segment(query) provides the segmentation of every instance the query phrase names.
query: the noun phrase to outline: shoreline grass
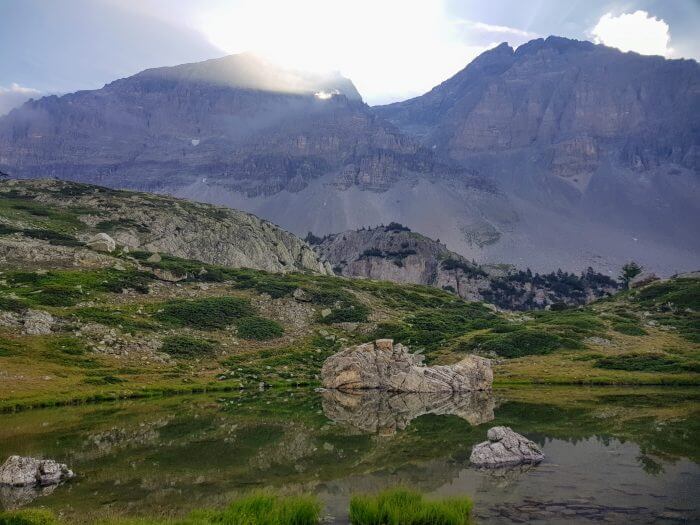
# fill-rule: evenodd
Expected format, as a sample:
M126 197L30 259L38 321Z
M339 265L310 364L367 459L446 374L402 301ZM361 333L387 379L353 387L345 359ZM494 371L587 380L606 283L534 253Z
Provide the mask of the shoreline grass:
M350 521L352 525L467 525L472 523L471 519L472 501L465 497L448 498L437 500L426 500L421 493L403 488L388 489L376 495L357 495L352 497L350 504Z

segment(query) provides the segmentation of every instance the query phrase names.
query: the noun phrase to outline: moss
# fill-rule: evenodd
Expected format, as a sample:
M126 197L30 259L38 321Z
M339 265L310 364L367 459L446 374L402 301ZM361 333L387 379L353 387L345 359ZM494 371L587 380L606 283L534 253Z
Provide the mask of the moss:
M237 322L238 331L238 335L244 339L257 340L267 340L276 338L281 336L284 332L283 328L275 321L260 317L254 316L244 318Z
M199 357L210 356L214 354L218 348L217 344L213 342L188 336L173 336L165 338L160 350L174 357L183 358L195 358Z
M199 329L223 328L231 324L236 320L252 316L254 313L248 301L244 299L233 297L214 297L209 298L190 300L174 300L163 303L161 310L154 315L158 320L178 326L187 326Z
M468 525L471 521L470 516L473 502L468 498L449 498L433 501L427 500L418 492L398 488L388 490L375 496L359 495L353 496L350 503L350 521L352 525Z

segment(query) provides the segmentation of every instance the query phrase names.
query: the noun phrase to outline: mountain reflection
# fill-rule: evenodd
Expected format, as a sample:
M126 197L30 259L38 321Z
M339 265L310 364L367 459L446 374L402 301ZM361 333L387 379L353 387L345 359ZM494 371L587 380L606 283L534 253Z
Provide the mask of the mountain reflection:
M494 420L495 399L491 392L437 393L395 393L377 390L368 390L352 393L329 390L322 393L324 415L337 423L344 424L364 433L373 433L388 436L406 428L412 420L426 414L443 415L455 415L475 426Z

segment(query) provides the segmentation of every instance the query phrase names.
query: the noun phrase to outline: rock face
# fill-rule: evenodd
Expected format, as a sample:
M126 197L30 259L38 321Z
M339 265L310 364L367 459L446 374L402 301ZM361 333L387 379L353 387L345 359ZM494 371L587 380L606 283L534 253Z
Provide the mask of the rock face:
M469 461L475 466L486 467L495 467L525 464L535 464L540 462L544 459L544 455L536 444L508 427L498 426L487 430L487 441L474 445Z
M397 392L458 392L488 390L492 387L493 377L490 360L481 357L470 355L454 365L428 367L423 365L423 356L409 353L407 348L400 344L394 345L391 339L379 339L374 342L348 348L329 357L323 365L321 375L324 388L347 391L375 389Z
M479 425L493 420L495 403L493 394L487 391L475 392L455 392L407 393L389 392L385 390L370 390L354 391L326 390L322 393L324 415L337 423L347 425L363 433L373 433L388 436L406 428L412 420L426 414L445 415L455 415L474 425Z
M499 307L514 310L541 309L553 304L580 305L616 292L618 288L618 283L606 275L588 270L580 275L554 273L542 275L528 271L519 271L508 265L479 265L448 249L445 244L415 232L400 224L394 223L387 226L350 231L318 237L309 234L306 239L321 259L328 262L337 274L350 277L359 277L433 286L452 292L467 300L489 302Z
M71 253L65 257L67 263L82 266L87 261L101 265L114 263L105 255L114 250L115 244L133 250L142 250L231 267L244 267L277 272L306 271L326 273L326 268L307 244L294 235L270 223L244 212L165 197L109 189L102 187L52 180L7 180L0 186L0 196L13 195L27 201L40 203L45 208L68 213L78 208L77 223L84 226L74 235L93 249L88 250L79 246L62 247L44 242L40 245L48 248L48 254L39 249L21 250L22 246L30 244L24 239L20 243L12 236L0 236L0 261L18 262L18 256L32 258L46 266L45 256L59 257L64 250ZM37 227L37 225L17 222L11 225L19 231ZM179 276L163 274L162 279L177 280Z
M58 484L62 481L74 477L74 473L64 464L60 464L53 460L41 460L30 457L14 456L9 457L0 468L0 485L19 486L41 486Z
M24 333L31 335L46 335L51 333L54 322L53 316L47 312L36 310L30 310L32 309L26 311L23 317Z

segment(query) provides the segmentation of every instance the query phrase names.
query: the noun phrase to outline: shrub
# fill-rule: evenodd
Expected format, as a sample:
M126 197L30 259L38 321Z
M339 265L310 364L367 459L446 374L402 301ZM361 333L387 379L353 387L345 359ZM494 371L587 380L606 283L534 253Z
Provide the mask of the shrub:
M195 300L174 300L164 303L161 311L155 314L156 319L179 326L188 326L200 329L222 328L231 324L235 320L251 316L253 312L248 301L240 298L230 297L215 297Z
M605 357L597 360L595 364L597 368L616 370L649 372L669 372L698 371L700 365L694 362L686 363L660 353L648 353L644 354L627 354Z
M648 333L634 322L616 322L612 324L612 328L616 331L623 334L627 335L638 336L646 335Z
M94 307L80 308L73 314L79 319L84 322L92 322L114 327L118 327L125 331L132 333L141 330L155 329L158 325L146 319L136 318L118 310L110 310Z
M352 497L350 504L350 522L354 525L466 525L471 522L470 517L472 506L471 500L467 498L451 498L433 501L425 500L420 493L404 489L391 489L374 496L361 495Z
M276 338L281 336L284 332L283 328L275 321L260 317L254 316L241 319L237 324L239 336L245 339L260 340L267 340Z
M99 288L103 291L114 293L120 293L125 289L132 289L140 293L145 294L149 292L149 283L153 280L150 274L144 272L130 270L113 273L109 277Z
M6 297L0 297L0 310L3 310L15 312L21 312L26 309L26 304L22 301L14 298Z
M33 299L36 303L47 306L73 306L79 301L82 296L82 293L74 287L59 285L48 285L41 288L41 293L34 295Z
M360 304L350 305L346 307L336 308L331 311L331 314L322 319L324 323L351 322L366 322L370 313L370 309L367 306Z
M211 355L217 350L217 345L213 342L187 336L172 336L164 339L160 350L174 357L187 358L192 358Z
M404 231L411 232L410 228L403 225L397 222L391 222L385 227L385 231L390 232L399 232Z
M575 346L560 336L543 331L528 329L518 329L511 332L480 334L473 337L470 341L460 343L457 350L468 351L479 351L487 353L492 352L500 356L508 358L514 358L526 356L547 354L565 346Z

